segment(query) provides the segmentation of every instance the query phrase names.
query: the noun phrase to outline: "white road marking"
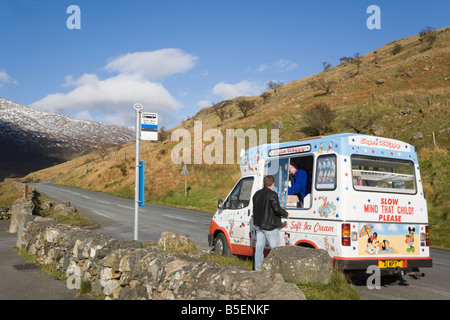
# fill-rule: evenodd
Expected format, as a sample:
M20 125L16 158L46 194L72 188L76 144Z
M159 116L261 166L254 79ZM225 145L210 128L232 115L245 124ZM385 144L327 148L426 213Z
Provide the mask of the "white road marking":
M104 213L98 212L100 211L93 210L93 212L101 216L105 216L104 217L110 218L110 216Z
M135 208L134 207L130 207L122 205L117 205L117 206L127 209L131 210Z
M162 216L175 219L180 220L192 222L197 223L199 222L196 220L194 220L183 218L178 217L169 215L162 215Z

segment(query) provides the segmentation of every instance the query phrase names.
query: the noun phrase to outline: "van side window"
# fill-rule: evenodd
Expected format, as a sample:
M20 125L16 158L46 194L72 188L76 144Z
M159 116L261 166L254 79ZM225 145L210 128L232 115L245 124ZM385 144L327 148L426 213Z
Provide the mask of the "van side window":
M358 155L351 155L352 168L353 186L355 190L362 191L373 191L399 193L415 194L417 189L416 189L414 169L414 162L407 160L395 159Z
M251 197L251 193L253 185L254 179L253 177L248 177L239 181L239 182L235 187L227 199L224 204L226 209L235 209L244 208L248 206L250 202Z
M336 190L336 155L331 154L329 155L325 155L319 156L317 160L316 179L316 190Z

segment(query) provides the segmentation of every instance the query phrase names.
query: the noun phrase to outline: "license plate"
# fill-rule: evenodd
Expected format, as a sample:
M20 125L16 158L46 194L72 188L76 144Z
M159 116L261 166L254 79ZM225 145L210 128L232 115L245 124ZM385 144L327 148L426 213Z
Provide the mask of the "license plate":
M403 261L401 260L379 260L378 263L378 267L381 268L395 268L400 267L398 268L403 268Z

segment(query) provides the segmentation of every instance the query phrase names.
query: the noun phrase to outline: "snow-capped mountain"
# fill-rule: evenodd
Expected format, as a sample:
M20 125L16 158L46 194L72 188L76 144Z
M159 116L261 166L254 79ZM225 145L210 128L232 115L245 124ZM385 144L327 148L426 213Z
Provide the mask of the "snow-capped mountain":
M105 145L111 146L123 144L134 140L134 129L132 128L72 118L64 115L36 110L0 97L0 178L4 177L7 173L21 175L70 159L73 155L88 152Z

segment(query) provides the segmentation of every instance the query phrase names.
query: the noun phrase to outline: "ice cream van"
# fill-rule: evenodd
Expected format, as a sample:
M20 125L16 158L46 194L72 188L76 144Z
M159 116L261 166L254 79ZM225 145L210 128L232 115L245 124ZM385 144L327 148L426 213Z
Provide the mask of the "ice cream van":
M211 221L208 240L213 249L223 255L236 255L253 256L256 240L256 235L253 224L252 197L263 185L263 176L270 175L275 176L275 190L278 194L280 203L290 214L289 219L283 219L285 226L280 229L281 246L303 246L327 250L332 259L333 266L346 270L366 270L370 266L376 265L385 273L413 272L417 274L422 267L432 267L432 261L430 257L427 206L424 196L417 155L414 146L394 139L349 133L317 137L298 141L260 145L249 149L245 152L240 165L241 177L224 201L219 199L218 209ZM300 201L298 196L288 195L292 180L289 170L291 163L305 171L309 191Z

